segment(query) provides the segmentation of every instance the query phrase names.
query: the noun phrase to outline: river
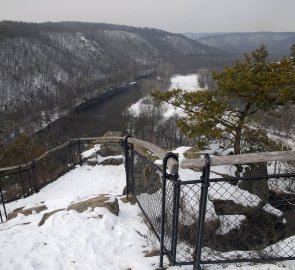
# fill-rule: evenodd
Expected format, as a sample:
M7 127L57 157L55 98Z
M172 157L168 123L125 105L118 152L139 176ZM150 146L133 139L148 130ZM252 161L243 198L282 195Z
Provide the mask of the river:
M108 131L124 131L126 127L126 118L123 113L130 105L136 102L145 95L143 91L141 91L140 83L132 84L121 88L113 94L102 98L97 98L81 106L79 106L67 115L56 120L37 133L40 138L50 144L54 143L55 144L72 138L83 137L96 137L101 136Z
M122 131L126 133L128 119L124 114L127 108L147 95L148 91L142 86L142 80L137 83L134 83L127 86L116 89L112 95L108 95L102 98L93 99L79 106L67 115L56 120L37 133L42 140L48 142L50 145L60 143L71 138L84 137L96 137L104 135L108 131ZM197 74L191 74L189 75L181 75L173 76L170 80L172 87L197 88Z

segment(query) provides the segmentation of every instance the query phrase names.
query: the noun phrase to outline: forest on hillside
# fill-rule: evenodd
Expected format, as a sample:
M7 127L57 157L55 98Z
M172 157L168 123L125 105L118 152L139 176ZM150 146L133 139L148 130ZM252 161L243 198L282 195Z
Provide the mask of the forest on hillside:
M190 70L205 66L219 66L230 61L228 55L221 50L198 43L183 36L155 29L141 28L104 24L70 22L54 23L29 23L2 21L0 27L0 100L1 121L10 127L14 126L13 134L23 132L32 133L53 119L67 113L76 106L81 103L117 87L128 84L142 75L161 74L161 66L169 65L175 70L179 71Z

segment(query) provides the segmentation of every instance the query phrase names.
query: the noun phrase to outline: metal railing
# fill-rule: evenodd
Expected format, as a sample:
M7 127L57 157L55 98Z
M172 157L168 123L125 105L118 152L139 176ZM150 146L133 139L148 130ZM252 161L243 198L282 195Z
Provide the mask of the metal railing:
M55 180L79 164L82 166L82 153L88 143L94 141L104 143L118 143L124 139L120 137L96 137L92 138L76 138L66 142L61 145L49 150L39 157L25 164L3 168L0 168L0 221L2 222L7 219L5 204L31 195L38 192L42 188Z
M268 173L265 169L266 161L276 161L295 160L295 151L252 154L235 156L217 157L206 155L202 158L194 160L185 160L181 163L183 168L201 169L200 178L187 181L181 180L178 174L179 165L177 156L153 144L127 136L125 137L107 137L74 139L45 153L40 157L26 164L0 169L0 205L2 201L1 222L6 214L5 203L38 192L40 188L55 180L62 174L73 168L78 164L83 165L81 154L88 142L120 144L124 146L127 196L131 193L135 198L144 215L149 226L158 240L160 248L160 267L163 267L163 257L167 256L171 265L194 265L194 270L199 269L205 264L291 260L295 259L295 239L289 237L295 235L295 174L292 166L290 171ZM225 176L218 178L213 173L212 167L220 164L224 165L235 164L248 164L239 166L244 170L252 164L258 164L263 169L258 173L241 177ZM159 159L163 161L162 165L155 165L154 159Z
M172 173L167 161L177 163L177 157L172 152L162 156L163 167L156 165L134 148L134 138L126 137L125 142L127 184L129 192L134 196L144 214L147 222L160 243L160 267L163 267L163 255L167 256L171 265L194 265L194 269L201 269L201 265L207 264L295 260L295 239L289 237L295 234L294 222L295 216L295 175L294 170L290 173L266 173L265 168L267 160L295 160L295 152L263 153L242 155L234 157L210 157L207 153L203 159L182 161L183 167L201 168L200 178L184 181L180 179L177 170ZM252 164L259 165L262 169L260 173L243 177L225 176L220 178L212 177L211 164L249 164L245 168ZM294 182L294 193L284 194L279 188L289 185Z

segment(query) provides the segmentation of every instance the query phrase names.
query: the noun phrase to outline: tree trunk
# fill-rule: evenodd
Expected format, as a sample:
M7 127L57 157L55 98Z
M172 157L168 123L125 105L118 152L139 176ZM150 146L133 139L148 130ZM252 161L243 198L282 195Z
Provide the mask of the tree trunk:
M241 153L241 136L242 130L239 126L238 128L237 126L234 139L234 154L236 155Z

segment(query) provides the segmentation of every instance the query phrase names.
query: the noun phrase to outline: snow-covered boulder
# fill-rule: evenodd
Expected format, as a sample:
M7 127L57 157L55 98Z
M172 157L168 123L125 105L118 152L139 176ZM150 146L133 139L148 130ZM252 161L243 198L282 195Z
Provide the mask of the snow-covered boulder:
M106 159L105 159L100 163L98 164L103 165L110 165L117 166L122 164L124 160L123 159L122 157L117 158L115 157L111 157Z
M93 158L91 158L87 159L87 164L91 166L94 166L98 164L97 158L95 157Z
M26 216L30 215L34 213L39 213L43 211L47 210L47 209L46 205L42 205L38 206L29 208L21 207L18 208L13 210L12 212L8 214L7 219L8 220L12 219L18 216L18 214L21 214Z
M72 204L67 208L68 212L70 210L75 210L79 213L81 213L91 208L93 209L97 207L103 207L107 208L110 212L117 216L118 216L119 211L119 207L117 198L113 196L102 194L104 195L99 195L95 197L88 199L87 200Z

